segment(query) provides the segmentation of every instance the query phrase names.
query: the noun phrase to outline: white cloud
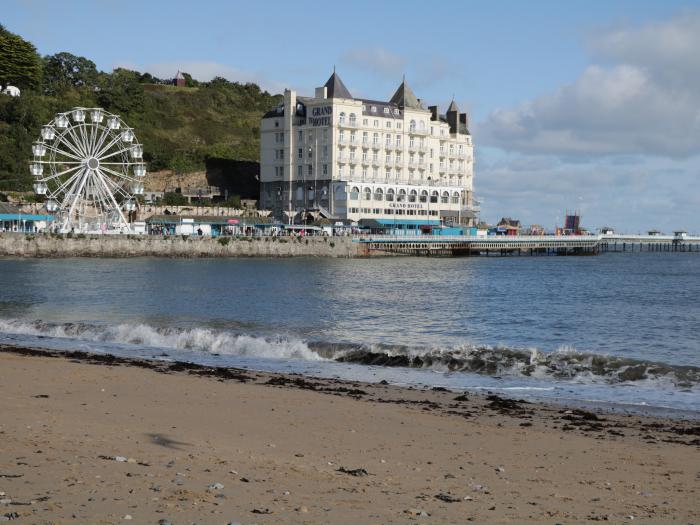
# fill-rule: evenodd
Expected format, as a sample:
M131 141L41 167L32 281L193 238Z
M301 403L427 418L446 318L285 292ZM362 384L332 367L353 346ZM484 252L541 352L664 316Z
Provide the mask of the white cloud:
M393 79L400 78L403 73L405 73L407 63L403 57L389 50L379 47L366 47L346 51L340 58L342 63L355 68L373 73L384 77Z
M122 67L142 72L147 72L159 78L165 79L174 77L178 70L188 73L194 78L201 81L209 81L215 77L223 77L230 81L245 83L250 82L258 84L261 88L272 93L281 93L286 86L281 82L271 79L263 73L246 71L224 64L208 61L198 62L194 61L174 62L139 65L125 61L114 64L115 68Z
M648 154L672 157L685 157L700 153L700 60L696 57L700 45L700 15L687 13L667 21L638 28L600 31L593 35L589 45L595 57L606 63L591 65L572 83L517 107L495 110L477 129L483 141L508 150L535 153L569 155Z

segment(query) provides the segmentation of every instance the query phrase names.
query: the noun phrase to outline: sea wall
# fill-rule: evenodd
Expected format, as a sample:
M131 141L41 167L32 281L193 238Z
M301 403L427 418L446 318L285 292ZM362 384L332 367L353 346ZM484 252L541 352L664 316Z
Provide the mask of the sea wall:
M167 237L124 235L56 235L46 234L28 235L13 233L0 234L0 256L27 257L133 257L146 256L169 257L337 257L345 258L365 255L359 243L353 243L350 237L273 237L251 238L220 238L171 236Z

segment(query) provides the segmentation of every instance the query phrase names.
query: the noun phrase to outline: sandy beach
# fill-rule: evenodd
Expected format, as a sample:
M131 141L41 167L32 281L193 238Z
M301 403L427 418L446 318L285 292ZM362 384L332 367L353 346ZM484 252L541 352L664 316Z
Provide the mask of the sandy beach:
M0 517L27 524L115 523L229 524L325 523L354 524L422 523L582 523L586 522L691 524L700 522L700 429L698 422L658 419L631 415L594 413L580 409L533 404L491 396L462 395L440 389L425 390L209 368L178 363L161 363L92 356L78 352L68 355L4 347L0 353Z

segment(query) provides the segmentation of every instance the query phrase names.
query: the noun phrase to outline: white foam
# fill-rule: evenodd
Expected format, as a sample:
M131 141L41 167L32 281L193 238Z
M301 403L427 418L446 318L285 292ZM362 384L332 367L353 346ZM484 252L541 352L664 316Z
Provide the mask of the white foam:
M268 338L234 334L227 332L203 328L183 329L159 328L144 324L122 324L111 326L76 324L51 324L38 321L34 322L0 319L0 332L15 334L74 339L80 341L106 342L166 349L186 350L214 354L268 358L286 358L312 360L324 359L309 348L305 342L291 338Z

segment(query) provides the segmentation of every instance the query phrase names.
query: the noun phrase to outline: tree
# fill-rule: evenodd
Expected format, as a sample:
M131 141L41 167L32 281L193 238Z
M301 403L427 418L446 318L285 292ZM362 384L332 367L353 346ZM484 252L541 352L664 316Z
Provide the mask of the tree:
M182 74L185 79L185 86L188 87L198 87L199 85L199 81L195 80L189 73L182 72Z
M66 52L62 52L44 58L44 93L49 94L54 94L62 92L69 88L82 87L94 87L97 81L98 74L95 64L87 58L76 56Z
M33 44L10 32L0 25L0 86L13 85L21 89L35 89L40 85L42 71L40 58Z

